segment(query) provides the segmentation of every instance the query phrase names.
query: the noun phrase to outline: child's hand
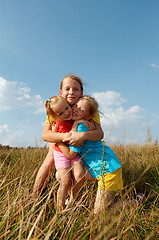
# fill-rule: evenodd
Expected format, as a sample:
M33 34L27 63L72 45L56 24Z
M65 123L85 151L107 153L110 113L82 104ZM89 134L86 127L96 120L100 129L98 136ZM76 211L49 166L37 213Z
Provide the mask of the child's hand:
M86 140L84 136L85 133L83 132L70 131L71 135L70 137L63 139L63 142L68 142L68 144L71 144L73 146L77 146L81 147L85 142Z
M73 125L71 130L73 131L77 131L77 127L79 123L83 123L85 126L89 128L89 131L91 131L95 130L95 126L93 121L89 121L82 119L80 120L76 120Z
M78 123L83 123L85 126L89 128L89 131L91 131L95 130L96 127L95 126L94 121L88 121L83 119L78 121L80 122Z
M96 127L94 123L95 122L91 120L90 122L89 120L89 124L88 128L89 126L89 131L92 131L96 129Z

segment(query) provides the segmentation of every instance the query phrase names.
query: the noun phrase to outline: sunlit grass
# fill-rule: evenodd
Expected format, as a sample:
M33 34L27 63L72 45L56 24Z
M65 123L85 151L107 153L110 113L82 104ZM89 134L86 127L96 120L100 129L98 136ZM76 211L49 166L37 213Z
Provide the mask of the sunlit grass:
M39 200L35 202L31 199L31 193L36 174L47 153L47 149L39 148L18 149L4 148L0 148L0 239L80 239L159 239L159 224L158 220L159 212L159 147L156 142L155 144L135 145L124 146L119 144L111 146L117 155L121 162L123 167L123 178L125 187L121 196L122 200L133 198L136 194L141 192L145 193L145 199L142 205L138 207L132 205L129 209L124 207L118 208L111 208L100 214L95 216L93 213L93 206L95 198L97 186L95 182L85 184L81 191L81 203L78 205L73 204L71 208L63 213L56 213L56 195L58 184L55 178L55 171L52 172L50 179Z

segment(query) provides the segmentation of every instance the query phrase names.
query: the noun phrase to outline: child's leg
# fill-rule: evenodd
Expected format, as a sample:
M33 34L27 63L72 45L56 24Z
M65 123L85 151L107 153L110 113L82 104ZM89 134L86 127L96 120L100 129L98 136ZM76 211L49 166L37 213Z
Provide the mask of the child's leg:
M93 178L91 174L85 166L84 164L84 180L89 181L94 181L98 179L94 178Z
M71 163L71 167L73 182L72 190L71 199L71 201L73 197L79 198L78 197L78 193L83 185L84 179L84 170L83 165L81 161L75 161Z
M55 176L56 174L56 179L59 183L60 185L61 181L61 178L57 170L56 172ZM72 182L71 180L71 185L69 187L68 191L68 195L71 196L72 192L71 194L72 188ZM72 175L71 176L72 178Z
M54 166L54 158L53 153L54 143L50 143L49 146L49 151L46 157L37 174L33 188L33 195L34 197L39 196L39 195L43 188L46 183L47 180Z
M107 207L112 203L114 203L115 196L117 191L122 190L123 188L122 173L122 169L120 168L115 171L111 173L108 173L103 175L98 178L98 188L95 203L94 209L94 213L98 213L97 212L105 209L105 207Z
M69 187L70 189L71 181L72 181L71 178L71 173L70 168L66 168L62 169L58 169L58 173L60 180L60 184L57 194L57 207L59 211L60 209L60 211L64 209L65 205L65 200Z
M98 214L96 213L103 211L105 208L106 207L110 204L113 203L115 195L116 192L110 191L106 191L98 189L97 192L96 198L94 206L94 214Z

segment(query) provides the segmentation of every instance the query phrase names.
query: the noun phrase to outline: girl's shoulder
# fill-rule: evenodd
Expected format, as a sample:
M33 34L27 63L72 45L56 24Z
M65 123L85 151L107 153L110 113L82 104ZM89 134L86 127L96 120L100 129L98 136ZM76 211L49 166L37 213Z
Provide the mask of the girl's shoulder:
M63 133L68 132L71 130L73 122L72 120L69 120L62 123L62 122L58 120L57 122L56 120L56 131Z
M88 127L83 124L85 123L79 123L77 127L77 131L80 132L86 132L90 129Z

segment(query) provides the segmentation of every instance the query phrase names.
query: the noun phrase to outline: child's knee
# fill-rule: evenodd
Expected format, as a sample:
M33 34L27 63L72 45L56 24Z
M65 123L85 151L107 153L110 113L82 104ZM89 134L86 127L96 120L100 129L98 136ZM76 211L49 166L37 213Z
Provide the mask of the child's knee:
M80 172L75 172L74 174L74 178L77 182L81 180L85 181L84 180L84 172L82 171L78 171Z
M69 172L65 173L61 172L63 173L57 171L56 178L57 176L57 179L60 183L60 185L65 186L71 185L70 184L72 180L71 177L71 173Z
M65 188L69 188L71 185L71 178L69 177L64 177L66 178L61 178L59 181L61 186Z
M58 174L58 170L55 175L56 177L56 179L59 183L61 180L61 178L59 172Z
M72 171L73 175L73 178L77 181L79 181L83 179L84 181L84 170L82 166L81 167L81 163L77 162L78 163L74 163L73 168L73 173Z

